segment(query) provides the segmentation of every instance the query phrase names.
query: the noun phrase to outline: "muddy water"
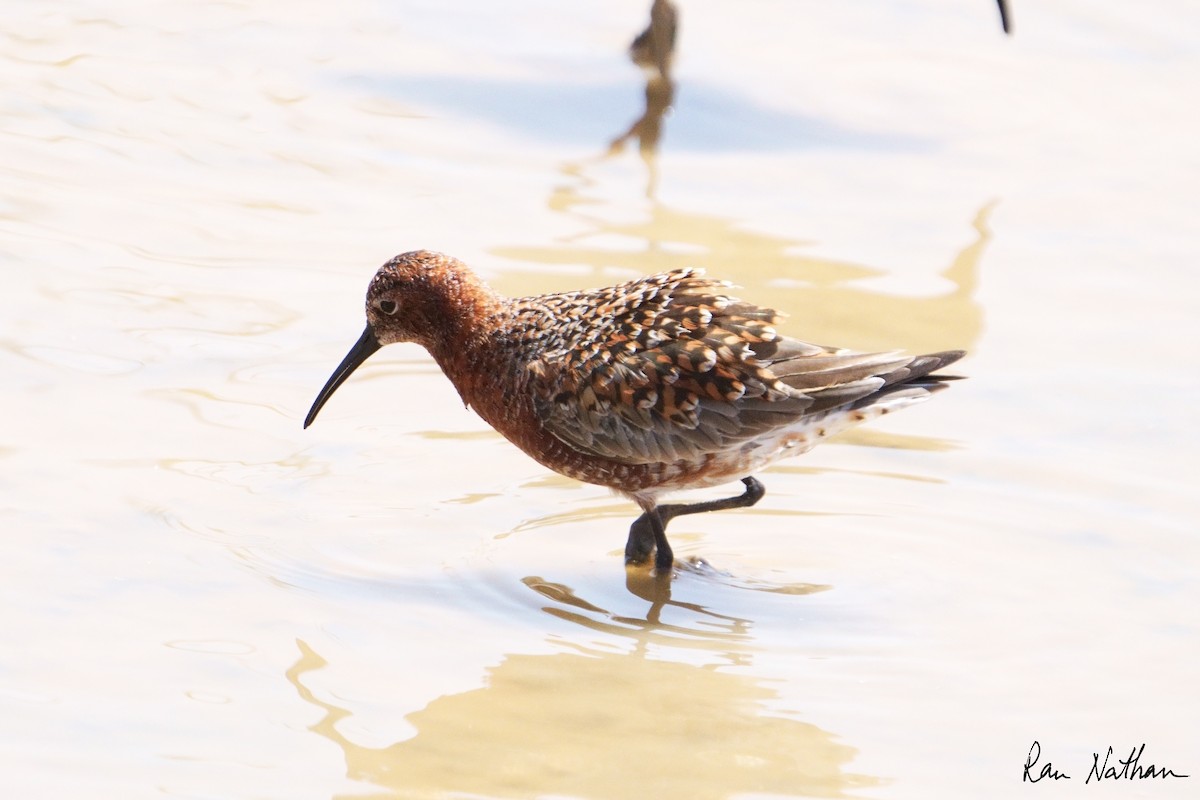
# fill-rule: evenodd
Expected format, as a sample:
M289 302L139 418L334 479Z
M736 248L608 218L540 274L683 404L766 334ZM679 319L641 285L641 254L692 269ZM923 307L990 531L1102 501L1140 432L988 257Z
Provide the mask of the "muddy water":
M22 4L9 9L0 58L0 364L2 368L0 686L0 789L9 797L880 797L1013 797L1033 741L1059 772L1054 797L1084 796L1092 754L1147 746L1140 762L1200 775L1197 503L1192 479L1197 219L1194 92L1196 11L1182 2L1137 8L1052 2L1015 7L1017 37L1006 41L987 2L871 3L816 11L769 3L685 5L671 114L646 117L646 80L623 53L649 4L388 4ZM687 563L669 584L620 563L631 504L548 473L485 428L417 347L389 347L343 387L311 430L299 428L312 397L361 329L365 281L390 254L422 246L456 253L513 295L594 285L687 264L739 283L742 296L789 311L789 334L859 348L968 348L967 381L921 406L766 471L767 499L751 510L677 520L671 540ZM1146 780L1121 790L1156 798L1194 797L1196 778Z

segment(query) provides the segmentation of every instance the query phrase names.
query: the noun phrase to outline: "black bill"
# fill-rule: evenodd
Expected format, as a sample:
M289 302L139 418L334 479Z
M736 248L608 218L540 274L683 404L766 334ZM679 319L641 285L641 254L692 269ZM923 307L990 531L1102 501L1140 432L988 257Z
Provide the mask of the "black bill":
M382 346L375 336L369 324L361 336L335 370L316 398L304 421L304 429L312 423L323 406L338 388L354 371Z

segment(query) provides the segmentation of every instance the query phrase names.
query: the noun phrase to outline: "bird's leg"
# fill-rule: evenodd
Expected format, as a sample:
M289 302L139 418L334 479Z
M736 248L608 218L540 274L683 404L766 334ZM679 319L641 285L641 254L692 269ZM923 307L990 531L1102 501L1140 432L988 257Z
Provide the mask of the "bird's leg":
M673 561L670 547L666 540L665 527L674 517L690 514L754 506L764 495L765 490L762 484L752 476L741 479L746 487L742 494L734 497L688 504L672 504L653 507L644 511L631 526L625 552L626 564L638 564L646 560L652 550L657 547L655 566L660 569L669 568Z
M654 539L655 547L655 567L661 574L670 570L673 564L673 551L666 537L665 530L666 522L662 519L659 508L655 508L643 513L648 516Z
M631 526L625 550L625 564L642 564L655 549L660 530L665 543L665 525L658 513L658 508L651 506L645 509Z

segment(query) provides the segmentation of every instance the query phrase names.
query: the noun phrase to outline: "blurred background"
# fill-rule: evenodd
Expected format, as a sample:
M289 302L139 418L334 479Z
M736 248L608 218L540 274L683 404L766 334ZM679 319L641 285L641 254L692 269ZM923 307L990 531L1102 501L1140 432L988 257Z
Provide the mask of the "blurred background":
M1197 498L1187 465L1196 459L1197 121L1200 9L1183 1L1014 4L1009 37L991 0L651 2L175 2L10 2L0 50L0 637L0 790L6 797L441 798L1012 797L1032 743L1070 779L1048 789L1057 798L1082 797L1093 753L1147 746L1140 762L1200 774ZM300 423L316 392L361 330L366 281L391 255L423 247L456 254L508 295L593 287L688 264L738 284L741 297L786 311L788 335L858 349L968 349L963 381L935 399L763 472L768 496L754 509L678 519L671 540L686 565L667 587L621 564L633 504L549 473L486 428L417 346L390 347L354 375L306 432ZM1194 778L1135 783L1146 798L1194 797Z

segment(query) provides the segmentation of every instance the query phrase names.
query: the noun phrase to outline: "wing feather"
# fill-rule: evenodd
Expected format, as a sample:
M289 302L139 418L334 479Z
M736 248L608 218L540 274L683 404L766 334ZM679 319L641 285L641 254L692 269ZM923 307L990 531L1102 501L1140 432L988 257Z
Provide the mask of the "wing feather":
M538 413L548 431L581 452L625 463L675 463L752 447L765 436L841 406L860 408L884 388L920 378L962 356L957 351L915 357L894 353L861 353L820 346L781 336L775 329L777 313L725 295L728 284L704 278L700 270L679 270L592 292L542 296L523 300L531 314L555 319L554 341L532 349L528 366Z

